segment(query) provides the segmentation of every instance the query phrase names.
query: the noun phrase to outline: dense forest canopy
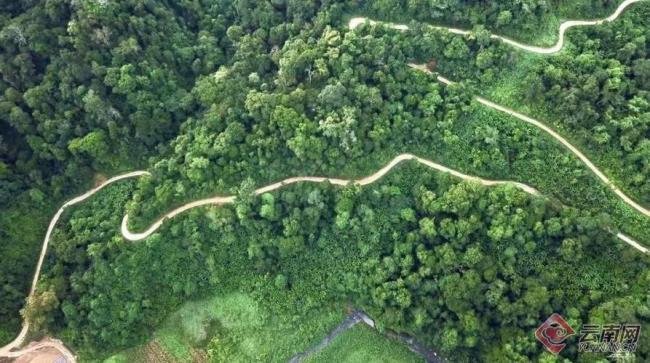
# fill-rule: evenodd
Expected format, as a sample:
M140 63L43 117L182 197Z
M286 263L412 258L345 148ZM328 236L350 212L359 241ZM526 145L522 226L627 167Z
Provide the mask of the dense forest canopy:
M650 64L647 58L650 35L648 23L650 8L643 6L624 13L620 19L605 26L572 29L569 35L570 42L565 51L553 56L533 56L516 51L499 41L486 39L485 28L479 28L466 48L459 41L452 47L430 40L441 38L440 32L426 27L413 28L420 43L425 44L423 58L446 52L446 57L436 59L439 72L453 79L462 79L474 83L477 90L494 90L486 95L503 99L519 109L523 107L577 142L590 157L606 168L609 174L634 197L646 204L650 201L650 129L648 118Z
M410 332L454 361L472 361L474 356L491 362L499 356L514 360L547 356L536 344L532 333L543 317L560 310L575 326L583 322L645 321L650 310L644 285L649 277L647 260L601 231L607 217L586 214L574 209L555 206L551 201L530 196L510 186L490 188L469 182L462 183L411 164L399 168L374 187L294 186L257 198L249 196L250 188L245 182L239 189L239 201L233 206L196 210L167 225L144 243L131 244L121 239L117 231L122 205L129 197L129 185L114 187L69 216L70 222L58 230L51 266L33 305L50 307L35 311L33 319L58 332L74 345L96 353L140 343L152 327L159 324L168 310L184 300L206 297L210 291L244 291L257 288L239 280L239 274L264 274L271 295L295 288L299 301L312 303L292 305L272 297L264 297L297 315L341 299L368 311L385 327ZM323 277L302 281L313 259L327 260L346 257L328 268L320 267ZM576 356L576 346L565 355ZM648 354L645 344L638 353ZM289 357L272 357L275 362ZM49 298L49 304L37 302Z
M415 0L380 0L376 1L358 1L359 11L380 19L399 22L415 22L471 28L477 25L484 26L496 33L532 42L548 42L547 33L555 33L559 24L558 19L590 18L603 17L610 14L613 9L618 5L618 1L612 0L584 1L549 0L511 0L489 1L453 0L437 0L433 1Z
M473 96L483 93L531 112L572 140L625 191L647 207L650 201L650 7L643 3L628 9L620 20L597 27L571 30L566 48L554 57L528 56L489 36L493 32L544 45L556 31L558 18L607 16L619 3L612 1L370 1L158 1L38 0L0 3L0 254L7 257L0 266L0 343L15 337L36 257L48 220L62 201L108 176L140 167L153 175L110 187L84 204L67 211L55 232L38 292L28 301L25 312L35 331L55 333L90 360L142 343L182 302L211 296L210 291L247 291L278 314L299 317L325 306L353 305L373 314L381 328L407 332L454 361L554 361L535 341L531 331L552 312L561 312L575 326L588 322L640 322L647 331L650 311L648 259L615 239L612 233L621 230L647 243L650 221L617 199L578 159L541 130L475 103ZM510 186L491 188L457 180L412 164L400 166L379 182L362 188L299 184L256 198L253 189L295 175L321 175L354 178L370 175L399 153L410 152L473 175L526 182L545 196L530 196ZM168 222L145 242L127 243L119 234L120 219L128 211L132 230L142 230L167 210L198 197L237 194L235 206L199 208ZM411 25L407 32L366 24L351 32L346 21L357 14ZM445 87L432 76L406 66L433 60L438 73L458 83ZM473 30L469 36L454 35L428 24L461 26ZM219 348L228 334L217 333L203 345ZM644 335L637 354L643 359L650 357L650 344ZM271 358L284 361L301 349L296 346ZM214 362L235 353L215 348ZM578 354L574 346L561 354L575 360ZM597 358L581 354L581 362Z

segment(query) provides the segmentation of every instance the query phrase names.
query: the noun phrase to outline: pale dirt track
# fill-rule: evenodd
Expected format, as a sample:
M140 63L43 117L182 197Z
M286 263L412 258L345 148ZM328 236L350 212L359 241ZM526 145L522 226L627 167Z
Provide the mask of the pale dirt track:
M266 193L294 183L307 182L319 183L328 182L331 184L340 186L353 185L364 186L375 182L384 176L397 165L403 161L412 160L436 170L450 174L456 177L477 182L487 186L510 184L530 194L539 195L538 191L527 185L518 182L508 181L488 180L465 174L429 160L418 157L413 154L400 154L379 170L372 175L356 180L324 177L318 176L306 176L292 177L260 188L254 191L255 195ZM230 204L235 201L235 196L220 196L199 200L186 204L164 215L143 232L137 233L129 231L128 226L128 213L123 217L121 228L121 232L124 238L131 241L138 241L146 238L156 231L163 223L165 220L170 219L183 212L196 207L207 205L217 205Z
M31 353L38 353L44 351L48 351L52 349L58 351L60 355L64 356L68 363L72 363L76 362L76 357L65 347L61 341L56 339L46 338L41 341L30 345L18 351L14 351L6 353L5 357L16 358L27 355ZM52 356L52 354L48 354L48 356Z
M573 153L602 181L620 198L627 204L644 215L650 218L650 211L633 200L612 183L584 154L559 134L541 122L510 109L499 105L481 97L474 97L478 102L493 109L503 112L539 128L551 135ZM386 166L371 176L356 181L322 177L296 177L287 179L256 190L256 194L258 194L277 189L285 185L298 182L323 182L327 181L335 185L346 185L350 183L361 185L366 185L377 180L398 163L404 160L413 159L432 168L466 179L472 179L481 183L492 182L475 177L471 177L436 163L407 154L402 154L395 158ZM234 202L234 196L226 196L198 200L184 205L168 213L156 221L143 232L135 233L128 230L128 215L124 216L121 226L121 231L124 238L133 241L141 240L148 237L158 229L164 221L192 208L205 205L215 205L228 204ZM645 0L627 0L620 4L614 13L605 19L587 21L583 20L569 21L561 23L558 43L552 48L540 48L521 44L496 35L491 36L528 51L548 54L559 51L564 44L564 35L567 29L577 26L602 24L607 21L615 21L629 5ZM350 20L348 25L351 30L364 22L377 23L366 18L357 17ZM408 26L401 24L381 23L390 27L400 30L407 30ZM528 192L535 189L524 184L516 183L518 187ZM468 31L451 28L446 28L451 32L459 34L468 34ZM423 65L409 64L413 68L430 73ZM452 82L444 77L438 76L438 81L449 86ZM637 243L631 245L645 253L649 251ZM496 183L512 183L514 182L500 181ZM621 239L627 243L632 239Z
M553 54L558 52L564 47L566 31L572 27L601 25L606 22L610 22L616 20L623 12L627 7L633 4L645 0L626 0L620 4L614 12L609 17L595 20L572 20L561 23L556 44L551 47L540 47L523 44L506 37L493 34L491 36L492 39L497 39L517 48L530 52L541 54ZM378 22L364 17L355 17L349 20L348 27L354 29L365 22L373 24ZM447 30L452 33L462 35L468 35L472 31L461 29L436 26L430 26L437 29ZM398 24L385 22L381 24L399 30L408 30L408 26L403 24Z
M401 162L409 160L414 161L441 172L447 173L464 180L469 180L487 186L506 185L512 185L531 195L541 195L535 188L519 182L504 180L491 180L465 174L429 160L407 153L399 155L372 175L356 180L324 177L318 176L305 176L293 177L256 189L253 194L258 195L276 190L288 185L303 182L322 183L327 182L333 185L343 186L352 185L364 186L376 182ZM124 215L121 225L121 233L124 238L130 241L139 241L147 238L160 228L164 222L190 209L202 206L232 204L235 200L236 196L218 196L209 198L197 200L183 205L162 216L143 232L131 232L128 227L128 214ZM643 253L649 253L648 249L628 236L617 232L616 237Z
M538 121L477 96L477 101L487 106L509 114L544 130L563 144L577 156L625 202L645 215L650 217L650 211L639 205L621 191L575 147L555 132ZM434 169L468 180L472 180L487 185L511 184L531 194L539 194L534 188L521 183L506 181L492 181L464 174L431 161L408 154L401 154L373 175L351 182L358 185L366 185L376 181L403 160L414 160ZM597 20L577 20L564 22L560 25L558 42L552 47L544 48L526 45L507 38L496 35L490 36L516 47L531 52L542 54L551 54L562 50L566 30L574 26L597 25L617 19L627 6L645 0L626 0L608 18ZM85 193L65 203L56 213L48 226L29 295L34 293L39 278L42 265L48 247L51 234L64 209L85 200L109 184L120 180L151 174L146 171L135 171L114 177ZM21 331L14 340L0 349L0 357L17 357L42 348L53 348L61 352L70 363L76 362L75 356L59 341L54 339L41 342L21 350L11 351L22 345L29 330L29 322L24 321ZM135 241L143 239L150 235L161 226L165 219L171 218L189 209L204 205L219 205L234 202L234 196L203 199L186 204L165 215L143 233L132 233L127 229L128 215L124 216L121 227L121 231L125 239ZM257 195L277 189L285 185L300 182L329 182L335 185L349 185L351 180L321 177L293 177L256 190ZM617 237L643 253L649 253L648 249L624 234L618 232ZM367 21L375 22L364 18L352 18L349 23L350 30ZM445 28L451 32L464 35L470 33L464 29ZM395 29L408 30L407 25L387 24ZM451 81L439 76L438 81L451 85ZM411 65L415 68L422 69L416 65Z
M56 224L65 209L70 206L82 202L106 186L114 182L125 179L150 174L145 171L135 171L129 173L117 176L107 180L98 186L81 195L74 198L68 201L59 209L51 220L47 230L37 264L29 295L33 295L39 279L42 266L49 244L51 235ZM17 357L28 351L34 351L33 347L22 350L12 352L11 350L20 347L23 343L29 329L29 322L24 321L21 331L17 337L11 342L3 347L0 347L0 357ZM53 341L40 343L40 348L51 347L57 349L67 357L74 357L59 341L51 340ZM70 360L71 363L76 360Z
M650 210L642 206L624 193L578 149L562 136L541 122L511 109L500 105L481 97L474 97L476 101L488 107L507 114L541 129L558 141L581 160L586 166L622 200L630 206L647 217L650 217ZM432 74L424 65L413 64L409 64L410 67L427 73ZM448 85L453 84L453 82L443 77L437 75L437 80L442 83Z
M628 196L621 190L576 147L559 134L541 122L509 108L500 105L481 97L475 97L476 101L486 106L507 114L537 127L543 130L557 140L575 155L604 183L621 199L627 204L647 217L650 217L650 211L638 203ZM530 52L546 54L550 54L558 51L564 46L564 35L567 29L577 26L592 25L598 25L608 21L613 21L617 19L627 7L633 4L645 0L627 0L621 3L613 14L604 19L588 21L584 20L567 21L561 24L558 43L554 46L550 48L541 48L524 45L493 34L492 38L497 38L522 49ZM408 30L408 26L402 24L384 23L379 22L360 17L350 19L348 26L353 29L367 21L372 24L381 24L399 30ZM409 64L412 68L432 74L424 65L413 64ZM468 31L451 28L444 28L453 33L460 34L469 34ZM437 76L437 80L446 85L454 84L453 82L441 76Z

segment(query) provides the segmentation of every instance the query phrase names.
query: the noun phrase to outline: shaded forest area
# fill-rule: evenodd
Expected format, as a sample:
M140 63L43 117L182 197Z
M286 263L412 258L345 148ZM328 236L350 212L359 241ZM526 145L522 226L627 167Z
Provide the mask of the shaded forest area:
M278 289L297 287L305 262L325 258L323 251L338 250L336 256L350 255L349 264L330 264L327 281L301 282L314 303L302 308L343 299L364 307L385 326L410 332L459 361L508 355L513 360L540 355L529 330L552 311L564 311L575 323L597 320L648 321L646 263L604 231L621 228L638 237L646 237L650 223L623 205L574 157L536 129L476 105L470 98L517 63L517 53L489 39L488 30L525 33L554 13L556 1L477 3L443 1L428 14L414 2L374 2L370 9L357 2L337 3L295 0L249 1L47 1L14 2L0 7L0 253L5 257L0 267L0 342L10 340L20 328L19 316L48 219L61 201L88 186L94 175L148 167L154 176L111 188L106 195L68 213L55 236L44 282L26 312L36 328L54 331L90 357L139 343L183 301L204 297L239 269L255 274L271 274ZM530 72L524 101L542 105L567 133L578 138L636 198L647 203L649 179L647 53L647 6L625 14L631 20L575 31L571 49L564 55L547 59ZM550 196L550 200L532 199L508 188L489 190L474 185L454 183L422 169L401 167L390 180L363 190L299 186L255 199L248 196L253 187L293 175L365 176L399 153L409 151L475 175L527 182ZM127 244L116 234L126 205L135 229L144 227L168 208L194 198L235 191L242 197L235 207L190 212L142 243ZM347 14L368 13L384 18L405 6L418 20L449 24L497 24L496 28L477 26L467 39L419 26L407 33L370 26L348 33L343 20ZM440 73L463 82L447 88L405 65L407 61L437 59ZM584 15L601 15L617 4L599 0ZM571 273L560 277L542 267L558 263ZM561 283L573 288L561 294Z

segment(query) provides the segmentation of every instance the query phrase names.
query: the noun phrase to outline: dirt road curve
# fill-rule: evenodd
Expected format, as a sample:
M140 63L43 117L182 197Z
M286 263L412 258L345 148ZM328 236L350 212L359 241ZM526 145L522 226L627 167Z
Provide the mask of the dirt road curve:
M406 153L398 156L372 175L356 180L311 176L292 177L257 189L254 193L258 195L278 189L287 185L303 182L310 182L317 183L328 182L334 185L345 186L350 184L364 186L375 182L384 176L399 163L409 160L415 161L433 169L450 174L461 179L474 181L486 186L492 186L504 184L510 184L532 195L540 195L536 189L523 183L503 180L490 180L468 175L434 162ZM138 241L146 238L155 232L166 221L190 209L201 206L232 204L235 200L235 196L218 196L194 201L175 209L161 217L143 232L131 232L128 228L128 214L124 215L121 225L122 236L129 241ZM624 234L618 233L616 237L643 253L649 253L648 249Z
M645 216L650 217L650 211L633 200L617 187L613 183L606 175L602 172L578 149L567 140L556 132L541 122L532 118L517 112L511 109L497 104L481 97L475 97L476 101L486 106L507 114L523 121L543 130L557 140L574 154L604 183L621 199L627 204ZM410 67L427 73L432 74L424 65L413 64L409 64ZM453 84L453 82L443 77L438 76L437 80L442 83L448 85Z
M5 357L16 358L30 354L30 353L38 357L38 353L43 352L47 352L47 358L57 358L63 356L67 363L72 363L76 362L76 358L63 344L60 340L46 338L39 342L30 344L29 346L18 351L14 351L6 353ZM52 354L52 350L58 351L58 354Z
M578 149L563 137L543 123L506 107L501 106L481 97L475 97L476 101L488 107L510 115L523 121L533 125L543 130L561 143L575 155L603 182L620 198L627 204L644 215L650 218L650 211L632 199L623 192ZM549 48L541 48L523 45L499 36L492 35L493 38L501 39L505 42L531 52L548 54L556 52L560 50L564 43L564 34L569 27L601 24L607 21L613 21L619 17L626 8L630 5L645 0L627 0L620 4L614 13L607 18L598 20L588 21L579 20L575 21L568 21L561 24L560 31L560 37L557 44L553 47ZM358 17L350 20L348 26L352 29L367 21L373 24L378 22L364 18ZM407 30L408 26L402 24L384 23L380 23L399 30ZM425 66L416 64L408 64L413 68L432 74ZM447 86L454 82L438 75L437 80ZM454 33L461 34L468 34L468 31L451 28L444 28Z
M30 296L34 293L39 279L42 266L48 247L52 232L63 211L68 207L81 202L85 200L106 186L117 181L129 178L137 177L150 174L145 171L135 171L129 173L117 176L107 180L98 186L81 195L74 198L68 201L59 209L51 220L47 230L37 264L29 295ZM22 345L29 329L29 322L24 321L21 331L15 339L4 347L0 347L0 357L16 357L28 352L23 350L12 352L11 350L18 348ZM41 343L41 347L49 346L57 349L67 357L75 357L59 342L52 340L52 342ZM75 362L74 358L73 360L69 360L70 363ZM26 349L33 351L32 347Z
M363 186L376 182L398 164L407 160L412 160L439 171L447 173L465 180L471 180L487 186L506 184L510 184L530 194L539 195L538 191L530 186L521 183L510 181L500 181L483 179L465 174L429 160L418 157L414 155L405 153L397 156L386 165L372 175L356 180L323 177L319 176L307 176L291 177L255 190L255 195L266 193L294 183L307 182L319 183L328 182L334 185L343 186L352 184ZM198 200L184 205L168 213L156 221L145 232L135 233L128 230L128 214L123 217L121 228L121 232L124 238L131 241L138 241L146 238L156 231L162 224L165 220L170 219L183 212L192 208L207 205L220 205L233 203L236 196L224 196Z
M401 154L377 172L367 177L357 180L305 176L289 178L256 190L257 195L272 191L287 185L300 182L326 182L342 186L350 184L365 185L373 183L382 177L395 166L404 160L413 160L432 168L466 180L472 180L487 186L506 184L510 184L530 194L539 194L535 189L524 184L511 181L496 181L483 179L465 174L428 160L409 154ZM475 97L478 102L541 128L559 141L579 158L626 203L645 215L650 217L650 211L635 202L621 191L594 165L579 150L558 134L540 122L510 109L500 106L480 97ZM492 38L499 39L515 47L531 52L542 54L551 54L560 51L564 44L565 31L574 26L598 25L608 21L614 21L629 5L645 0L625 0L612 15L604 19L587 21L583 20L566 21L560 25L558 42L551 48L543 48L526 45L498 35L492 35ZM136 171L114 177L85 193L66 202L56 213L49 224L38 261L30 292L30 296L34 293L39 279L42 266L52 232L64 209L85 200L109 184L120 180L151 174L145 171ZM61 352L70 363L76 362L74 355L58 340L48 339L21 350L15 350L23 344L29 330L29 321L24 321L21 331L15 339L4 347L0 347L0 357L16 357L46 348L53 348ZM128 214L123 217L121 231L125 239L132 241L142 240L156 231L164 221L192 208L205 205L219 205L233 203L235 196L227 196L199 200L189 203L170 212L151 225L145 232L133 233L128 230ZM627 236L618 232L617 237L643 253L648 253L648 249ZM367 21L374 22L365 18L352 18L349 23L350 30L361 24ZM388 26L401 30L407 30L409 26L398 24L384 23ZM460 34L469 34L467 30L451 28L444 28L453 33ZM438 76L438 81L447 84L452 84L449 80ZM421 65L410 65L415 68L426 71Z
M327 181L335 185L345 185L349 183L364 185L371 183L382 177L387 171L403 160L412 159L435 169L466 179L471 179L487 185L495 185L485 183L513 183L506 181L489 181L463 174L436 163L407 154L401 154L373 175L357 181L322 177L296 177L287 179L256 190L256 194L260 194L277 189L285 185L300 182L323 182ZM477 101L489 107L508 114L533 125L545 131L565 146L581 160L600 179L618 196L626 203L646 216L650 216L650 211L630 198L617 187L581 152L564 138L541 122L510 109L499 105L481 97L475 97ZM124 216L121 226L121 231L124 238L133 241L141 240L148 237L160 227L164 221L192 208L205 205L215 205L228 204L234 202L234 196L227 196L198 200L184 205L170 212L159 219L143 232L136 233L128 231L128 215ZM598 20L586 21L582 20L568 21L561 24L558 43L552 48L540 48L521 44L496 35L491 36L528 51L547 54L559 51L564 43L564 34L566 30L574 26L593 25L601 24L606 21L614 21L629 5L645 0L627 0L620 4L614 13L607 18ZM365 22L376 23L375 21L360 17L354 17L349 22L349 28L353 29ZM407 30L408 26L402 24L382 23L387 26L400 30ZM514 183L517 187L529 192L537 193L532 187L519 183ZM451 32L459 34L468 34L468 31L452 28L444 28ZM419 70L431 73L423 65L410 64L410 66ZM437 76L438 81L447 85L454 83L443 77ZM644 253L649 251L637 243L631 245ZM620 238L627 243L631 240L627 235L626 239Z
M553 54L558 52L563 48L565 40L565 34L567 30L573 27L598 25L616 20L628 6L645 0L626 0L620 4L616 10L607 18L595 20L572 20L561 23L558 36L558 41L551 47L539 47L523 44L506 37L492 34L491 38L500 40L510 45L523 50L539 54ZM361 24L365 22L375 23L377 22L363 17L356 17L351 19L348 24L350 29L354 29ZM471 33L470 31L461 29L436 26L432 26L433 28L446 30L455 34L466 35ZM387 23L382 24L398 30L407 30L408 26L403 24Z

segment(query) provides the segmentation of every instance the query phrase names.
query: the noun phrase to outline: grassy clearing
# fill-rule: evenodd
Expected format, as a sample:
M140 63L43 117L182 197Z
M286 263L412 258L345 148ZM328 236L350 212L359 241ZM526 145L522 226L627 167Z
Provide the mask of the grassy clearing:
M285 362L293 355L316 343L345 317L341 310L327 309L305 316L282 316L269 314L268 308L258 303L248 295L237 293L218 295L210 299L188 302L180 309L171 315L164 325L155 332L150 342L145 345L119 353L105 360L104 363L116 363L141 361L145 358L152 359L163 357L179 362L198 362L196 351L204 352L208 360L215 362ZM322 351L310 356L306 362L340 362L345 363L378 362L422 362L421 358L411 352L402 344L385 337L363 325L358 325L333 340L332 344Z
M482 80L481 89L484 95L496 103L512 105L517 105L520 112L532 112L529 106L521 103L522 94L528 89L526 77L531 73L533 68L537 65L544 56L527 52L515 50L516 58L511 67L501 70L494 79L488 79Z
M350 363L363 363L367 362L384 363L406 363L423 362L423 359L412 352L405 346L398 342L392 340L381 335L364 325L359 324L334 339L330 345L321 351L314 354L308 357L304 362L311 363L325 363L329 362Z
M301 316L275 314L270 308L259 303L248 294L237 293L221 294L205 300L189 302L185 304L168 318L166 322L153 335L151 341L156 343L175 360L181 362L197 361L195 351L205 352L211 361L246 362L284 362L297 353L308 348L313 342L323 336L343 319L344 315L342 310L334 308L326 308ZM103 362L121 362L123 358L132 361L136 356L141 356L145 346L136 349L125 351L111 357Z

